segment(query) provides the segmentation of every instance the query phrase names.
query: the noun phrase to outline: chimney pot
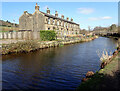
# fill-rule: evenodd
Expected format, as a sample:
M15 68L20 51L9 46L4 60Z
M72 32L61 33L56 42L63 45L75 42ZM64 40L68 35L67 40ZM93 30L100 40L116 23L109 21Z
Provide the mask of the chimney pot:
M47 8L47 14L50 14L50 11L48 7Z
M55 16L58 17L58 13L59 12L55 11Z
M61 18L64 19L64 15L61 15Z
M37 4L36 2L35 11L39 11L39 6Z
M67 17L67 20L69 20L69 17Z
M24 13L27 13L27 11L24 11Z
M72 17L71 20L72 21L73 21Z

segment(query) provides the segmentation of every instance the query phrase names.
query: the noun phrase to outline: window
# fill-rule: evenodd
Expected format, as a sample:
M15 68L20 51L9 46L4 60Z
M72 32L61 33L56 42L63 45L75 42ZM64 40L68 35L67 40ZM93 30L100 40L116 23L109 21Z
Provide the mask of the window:
M68 22L66 27L68 28Z
M48 25L48 18L46 18L46 22Z
M55 30L55 27L53 27L53 30Z
M55 21L57 22L57 25L59 25L59 21Z
M61 21L59 21L59 25L61 26Z
M63 26L64 28L65 26L65 22Z
M54 26L55 23L55 20L53 18L52 22Z
M48 24L50 24L50 18L48 18Z
M50 30L50 28L47 29Z

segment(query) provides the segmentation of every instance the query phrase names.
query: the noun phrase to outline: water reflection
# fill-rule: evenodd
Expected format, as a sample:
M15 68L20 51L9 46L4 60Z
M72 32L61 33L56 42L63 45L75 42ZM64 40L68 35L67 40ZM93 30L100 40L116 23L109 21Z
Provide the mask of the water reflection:
M52 48L44 49L38 51L25 54L22 54L3 56L3 81L3 89L39 89L43 90L48 89L53 89L51 90L59 89L63 90L67 89L74 90L80 83L82 78L85 74L86 72L90 70L96 72L99 68L100 63L99 58L96 53L96 51L97 49L102 50L106 49L113 52L115 50L116 42L115 40L107 38L101 38L103 37L99 38L90 42L74 44L72 45L67 45L63 47Z

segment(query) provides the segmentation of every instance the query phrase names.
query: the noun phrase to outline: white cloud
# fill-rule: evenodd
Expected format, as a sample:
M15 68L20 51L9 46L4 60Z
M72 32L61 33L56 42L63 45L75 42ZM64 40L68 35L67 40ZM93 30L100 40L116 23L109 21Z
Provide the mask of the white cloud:
M78 8L77 11L78 13L85 14L89 14L94 12L94 9L92 8Z
M113 17L107 16L103 16L105 17L101 17L101 19L111 19Z
M102 20L106 20L111 19L113 18L109 16L106 16L102 17L91 17L87 19L93 21Z

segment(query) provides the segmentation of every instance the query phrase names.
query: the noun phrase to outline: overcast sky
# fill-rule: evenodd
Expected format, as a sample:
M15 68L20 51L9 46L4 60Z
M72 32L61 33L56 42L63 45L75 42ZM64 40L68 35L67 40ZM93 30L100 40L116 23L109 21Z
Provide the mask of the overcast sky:
M84 28L87 29L89 25L92 29L93 28L96 26L101 26L106 27L112 24L117 24L118 22L118 3L116 2L38 2L38 4L40 7L40 11L46 12L46 8L49 7L50 11L50 13L54 15L56 10L57 10L60 18L62 14L63 14L66 20L66 17L73 18L73 21L80 24L80 28ZM19 18L23 13L24 11L28 11L30 13L34 13L35 9L35 6L36 2L3 2L2 5L2 19L6 21L7 20L13 22L14 19L16 23L19 23Z

